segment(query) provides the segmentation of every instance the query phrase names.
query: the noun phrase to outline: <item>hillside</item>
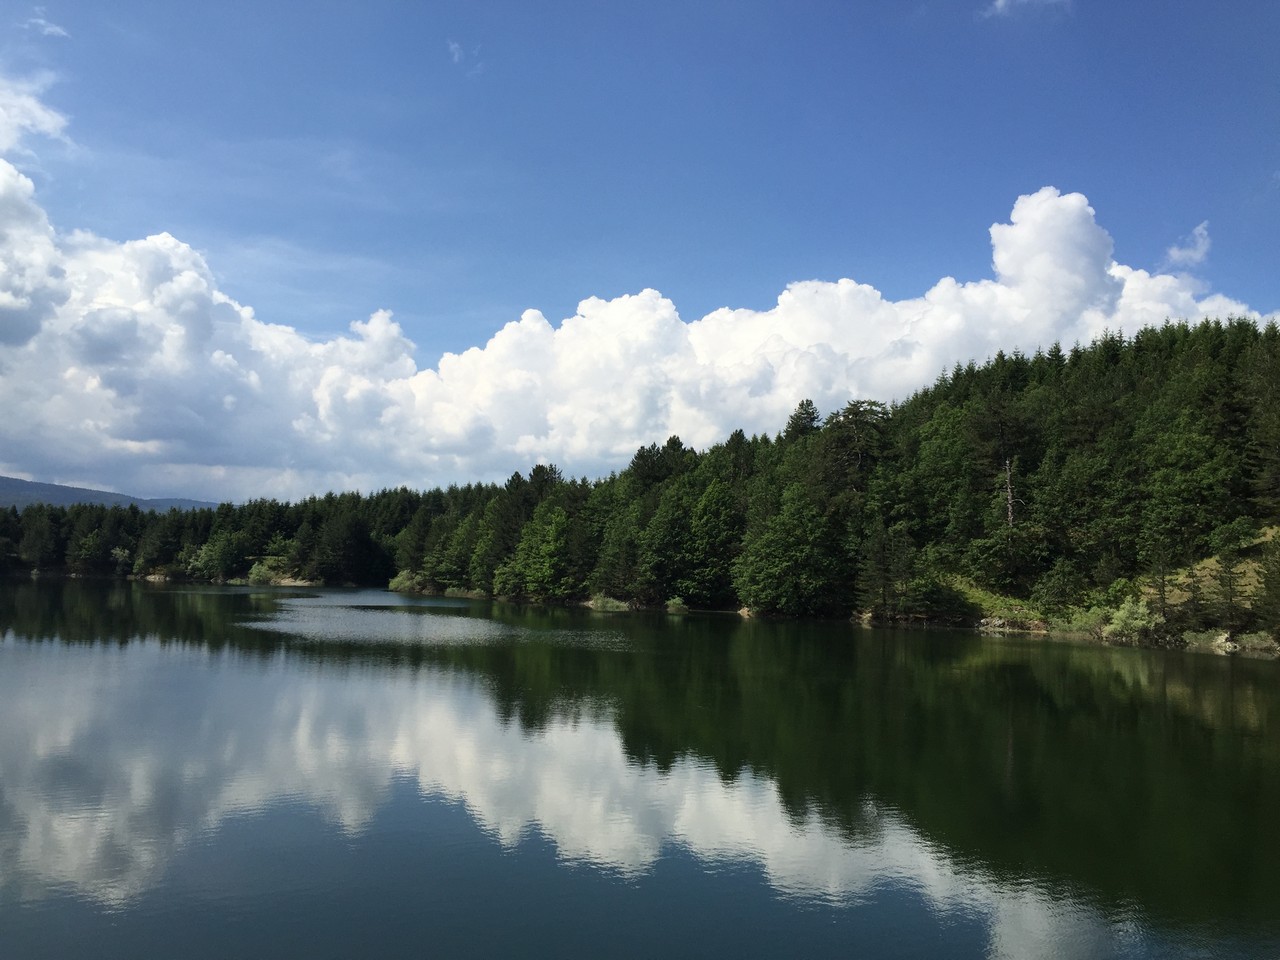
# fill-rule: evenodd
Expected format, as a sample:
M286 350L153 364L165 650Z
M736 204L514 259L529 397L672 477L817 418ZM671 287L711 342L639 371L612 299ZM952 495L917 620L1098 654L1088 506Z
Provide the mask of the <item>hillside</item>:
M166 511L172 508L183 510L217 506L212 503L197 500L164 498L149 499L85 488L29 481L0 475L0 508L16 507L20 510L32 504L41 503L53 506L70 506L76 504L96 504L106 506L126 506L135 505L144 510Z

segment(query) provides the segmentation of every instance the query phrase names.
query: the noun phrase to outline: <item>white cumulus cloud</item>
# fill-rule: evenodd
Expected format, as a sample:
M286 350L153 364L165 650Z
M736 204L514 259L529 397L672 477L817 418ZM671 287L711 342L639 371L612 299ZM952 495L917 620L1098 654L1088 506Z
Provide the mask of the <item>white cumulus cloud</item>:
M532 309L498 327L485 344L423 361L405 332L385 310L350 324L349 334L320 340L256 314L221 291L204 257L168 233L122 242L52 225L28 176L0 159L0 410L0 473L110 487L144 495L186 494L210 498L293 497L326 490L500 479L537 462L554 462L571 475L598 475L625 464L637 447L675 434L702 448L736 430L774 432L805 396L829 411L856 397L901 399L954 364L1004 351L1088 340L1105 329L1130 330L1171 318L1258 316L1247 305L1208 291L1199 279L1124 266L1113 259L1113 243L1084 196L1047 187L1017 199L1008 220L990 227L993 275L976 281L943 278L918 297L893 302L872 286L849 279L793 282L768 310L722 308L695 320L680 317L676 305L652 288L610 300L589 297L559 323ZM0 143L16 145L25 133L60 135L64 121L33 95L0 82L0 104L26 104L0 116Z
M1169 265L1174 266L1194 266L1203 263L1207 256L1211 245L1208 229L1208 221L1204 221L1195 227L1191 234L1181 243L1169 247L1166 252L1166 258Z

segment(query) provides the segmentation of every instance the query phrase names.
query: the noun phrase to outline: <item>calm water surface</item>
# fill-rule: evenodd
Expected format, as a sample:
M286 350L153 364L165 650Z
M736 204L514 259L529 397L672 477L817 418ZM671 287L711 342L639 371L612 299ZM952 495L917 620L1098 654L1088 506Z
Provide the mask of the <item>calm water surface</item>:
M929 632L879 632L837 625L743 623L735 618L609 615L403 598L381 592L167 589L68 582L0 587L0 956L7 957L868 957L1280 957L1280 664Z

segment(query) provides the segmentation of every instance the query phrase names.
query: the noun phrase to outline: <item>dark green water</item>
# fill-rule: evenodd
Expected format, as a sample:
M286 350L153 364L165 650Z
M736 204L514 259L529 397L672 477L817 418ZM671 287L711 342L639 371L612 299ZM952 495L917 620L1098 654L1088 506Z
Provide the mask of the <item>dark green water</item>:
M735 618L604 615L401 598L378 592L169 589L67 582L0 587L0 957L823 957L1280 957L1280 664L929 632L880 632L839 625L742 623Z

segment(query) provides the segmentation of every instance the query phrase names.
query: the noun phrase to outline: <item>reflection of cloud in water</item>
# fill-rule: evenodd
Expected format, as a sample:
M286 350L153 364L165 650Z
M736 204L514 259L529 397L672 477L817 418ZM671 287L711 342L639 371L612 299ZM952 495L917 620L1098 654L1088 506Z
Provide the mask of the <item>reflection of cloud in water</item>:
M396 598L388 603L388 593L366 591L352 594L336 593L283 598L276 604L271 615L250 623L253 629L321 643L356 643L436 646L511 642L528 636L528 631L487 616L475 616L468 601L431 600L421 603L409 598ZM622 631L580 628L574 629L539 629L538 640L544 643L564 643L595 649L623 649L628 643Z
M463 643L490 643L512 638L517 631L491 620L443 614L423 608L397 607L381 609L335 606L300 608L287 603L270 619L251 624L255 629L288 635L317 642L451 645Z
M534 734L501 720L482 683L434 668L408 673L369 668L318 669L281 656L265 662L230 653L142 646L84 649L5 642L0 652L0 894L36 899L57 886L121 907L157 882L170 859L195 837L233 817L289 799L307 801L351 834L366 828L396 777L413 777L424 794L460 800L480 826L509 848L534 829L553 841L560 856L631 876L643 875L671 844L684 847L703 860L754 863L781 895L853 904L887 884L910 886L938 912L958 911L988 918L993 956L1090 956L1111 951L1121 933L1088 908L1060 903L1034 885L1011 886L980 870L965 869L891 812L866 805L863 830L852 841L812 814L799 821L789 816L772 781L745 772L726 783L709 764L682 758L667 773L629 763L609 719L586 708L553 719Z

